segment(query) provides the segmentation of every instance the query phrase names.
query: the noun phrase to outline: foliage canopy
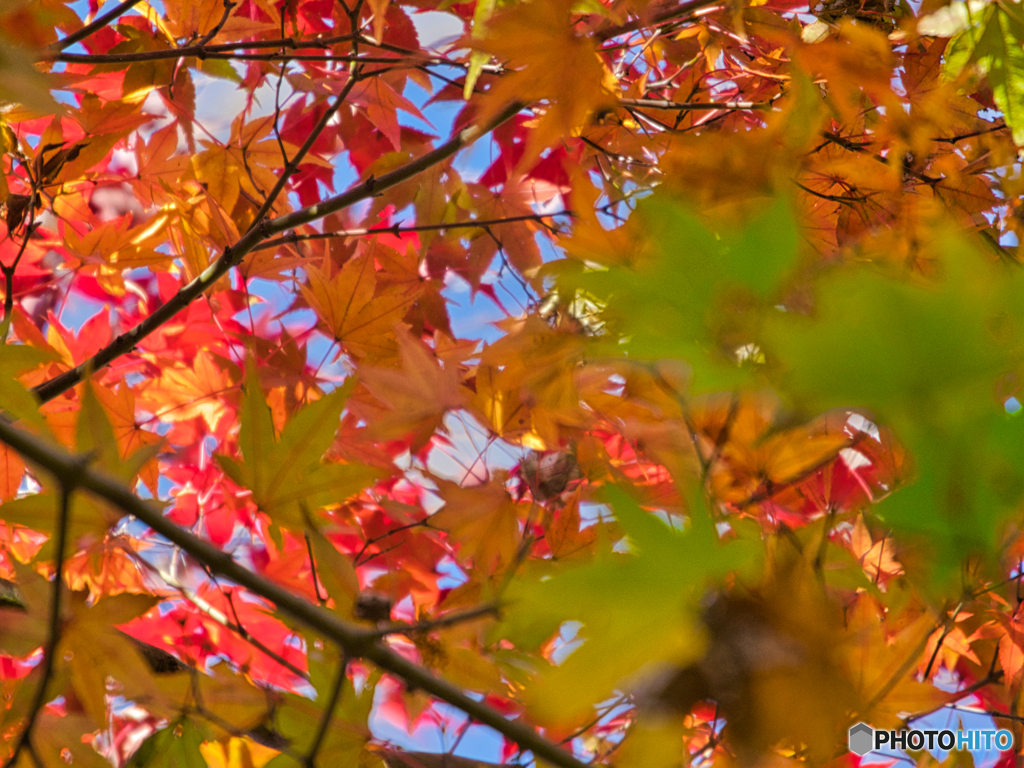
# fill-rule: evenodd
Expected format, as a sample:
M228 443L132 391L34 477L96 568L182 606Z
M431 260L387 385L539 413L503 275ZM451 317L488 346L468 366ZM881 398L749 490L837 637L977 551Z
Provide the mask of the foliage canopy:
M0 269L3 297L0 399L0 758L6 765L468 767L473 761L390 742L385 733L427 726L455 753L470 727L501 736L493 762L617 766L847 764L846 729L860 720L888 729L934 717L992 717L1024 744L1019 705L1024 668L1022 496L1024 492L1024 283L1018 243L1024 220L1024 11L1009 0L720 0L8 0L0 6Z

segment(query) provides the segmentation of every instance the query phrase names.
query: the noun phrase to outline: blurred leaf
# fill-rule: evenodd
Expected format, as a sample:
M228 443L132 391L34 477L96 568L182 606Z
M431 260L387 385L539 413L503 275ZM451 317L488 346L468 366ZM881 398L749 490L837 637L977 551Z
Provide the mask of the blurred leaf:
M505 597L513 609L495 631L528 650L547 640L567 620L583 623L578 635L585 641L558 665L544 670L528 696L533 710L549 722L567 722L627 683L645 665L663 661L682 663L698 658L704 650L703 633L696 619L699 599L712 581L735 569L749 570L758 567L760 545L745 538L722 543L707 512L695 497L684 531L668 526L652 513L643 511L632 498L614 487L606 491L618 521L628 535L628 555L606 548L590 565L551 572L550 568L512 583Z
M203 739L189 718L184 718L171 723L148 738L132 757L127 768L206 768L206 762L198 749Z

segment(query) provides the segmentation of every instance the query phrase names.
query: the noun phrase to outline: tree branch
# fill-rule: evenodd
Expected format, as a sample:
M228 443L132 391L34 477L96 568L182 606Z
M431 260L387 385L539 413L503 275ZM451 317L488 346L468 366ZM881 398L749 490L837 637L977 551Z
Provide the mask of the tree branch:
M405 681L411 688L418 688L459 709L480 723L486 724L538 757L561 768L585 768L583 763L536 732L533 728L521 721L512 720L421 666L406 659L379 641L375 632L349 623L331 611L312 604L281 586L254 573L235 561L232 555L181 528L163 514L157 504L140 499L129 487L100 470L84 467L81 458L5 421L0 420L0 440L9 445L25 458L47 471L63 483L72 482L76 488L88 491L131 515L206 565L211 572L229 579L275 604L278 610L339 645L349 658L364 658Z
M564 210L550 214L529 214L489 220L470 220L452 223L415 225L404 227L397 225L389 227L342 230L329 233L315 233L305 234L289 233L282 237L260 243L253 251L267 250L299 242L389 234L396 236L407 233L430 231L444 231L452 229L468 229L483 228L488 226L525 221L534 221L566 215L572 215L571 211Z
M487 603L475 608L449 614L436 619L419 622L415 624L391 624L375 632L375 636L381 637L393 634L404 634L408 635L455 625L488 617L497 618L500 614L500 608L497 603Z
M182 584L171 574L164 571L135 553L130 553L131 560L139 567L146 568L179 593L181 597L209 618L238 636L271 659L298 677L308 682L309 675L282 656L271 649L242 626L240 622L233 622L221 611L212 605L193 590Z
M305 768L315 768L315 758L320 749L333 716L334 711L341 695L347 675L347 670L349 663L349 658L346 654L340 662L323 714L317 732L304 760Z
M5 763L3 768L9 768L15 764L22 749L30 745L31 731L40 712L47 701L46 690L52 676L56 651L61 637L61 603L64 559L70 506L70 497L73 487L73 479L77 478L83 467L81 460L72 456L70 464L57 477L61 485L60 505L56 531L55 573L52 591L48 636L42 664L41 679L35 691L28 712L27 721L16 741L11 755Z
M231 51L215 51L210 47L194 45L186 47L149 51L109 54L62 54L52 59L63 63L92 64L133 63L186 58L232 60L243 61L308 61L327 62L331 61L391 64L402 61L401 57L341 55L284 54L279 51L268 53L239 53ZM445 62L427 59L426 63L448 64ZM423 63L423 57L416 57L418 63Z
M78 31L67 36L53 45L49 50L58 52L88 37L138 4L142 0L125 0L108 12L98 17Z
M41 402L47 402L82 381L86 371L98 371L131 350L142 340L171 319L236 266L268 236L288 231L349 207L356 203L374 196L378 192L408 180L455 154L519 112L522 105L513 103L487 125L473 125L465 128L439 147L378 178L371 177L336 196L306 208L264 222L252 228L202 273L178 291L175 295L137 325L117 338L83 363L34 388L34 392Z
M323 114L317 124L310 132L303 144L292 158L288 160L277 181L259 210L253 220L252 229L258 229L265 218L271 211L275 202L291 177L296 173L302 161L316 142L347 98L352 89L360 79L358 66L355 71L350 73L347 81L331 105Z
M641 98L637 99L627 98L619 99L619 104L624 107L672 110L707 111L720 110L769 110L773 104L772 100L764 102L737 101L727 102L677 102L669 100Z
M866 148L871 143L861 144L855 143L832 132L826 131L821 135L831 142L852 152L866 154L882 164L891 166L890 159L879 154L872 152ZM902 172L907 175L931 186L945 180L945 177L932 177L903 165Z
M616 26L612 26L597 30L594 34L594 38L600 42L604 42L623 34L635 31L645 27L652 27L679 19L707 6L714 4L720 0L687 0L676 6L666 8L654 14L648 18L641 18Z
M299 39L288 37L270 40L258 40L208 45L194 44L178 48L141 52L133 54L83 54L51 53L42 60L70 63L109 63L116 59L103 60L104 56L117 57L116 61L123 61L122 56L131 55L145 55L151 58L134 59L140 61L156 60L156 58L185 58L192 57L201 58L205 55L227 52L252 50L265 48L314 49L326 49L335 44L356 39L359 35L348 34L328 37L305 39Z

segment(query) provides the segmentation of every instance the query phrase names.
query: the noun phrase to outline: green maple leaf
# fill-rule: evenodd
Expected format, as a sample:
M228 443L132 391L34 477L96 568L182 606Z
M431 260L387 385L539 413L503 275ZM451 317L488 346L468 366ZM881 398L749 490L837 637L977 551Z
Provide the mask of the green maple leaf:
M277 524L299 529L307 526L299 502L313 508L343 500L373 482L379 475L378 471L364 465L322 463L321 459L333 441L342 411L353 386L350 382L315 402L305 406L295 415L276 440L270 411L260 390L254 371L250 368L246 381L239 438L243 461L237 462L226 456L217 456L221 466L233 481L252 490L254 502Z
M820 281L814 319L778 311L765 319L764 334L767 350L781 370L780 388L796 404L814 411L835 407L868 409L884 424L893 427L913 456L914 482L887 498L876 510L886 523L903 532L920 534L932 549L937 581L952 574L965 555L973 551L993 551L998 539L998 523L1015 509L1023 488L1024 424L995 408L990 394L997 376L1012 369L1022 347L1020 301L1024 282L1018 274L995 270L961 240L952 239L946 248L941 277L930 284L866 271L837 271Z
M1014 142L1018 145L1024 144L1024 22L1018 9L1001 3L993 3L970 18L971 25L951 39L947 49L943 73L950 78L955 78L969 65L976 65L979 71L985 75L992 90L993 98L1012 132Z
M684 664L700 657L704 650L703 635L697 617L699 600L710 583L737 569L756 573L760 563L760 542L745 536L724 544L699 496L691 499L689 520L682 531L644 510L622 490L613 487L606 490L616 517L628 536L628 553L607 549L586 567L556 571L539 564L534 579L526 578L513 582L504 597L510 607L505 621L495 630L521 648L531 648L548 639L564 620L581 621L580 637L585 641L559 665L543 671L528 697L537 713L548 719L572 718L608 696L645 665L660 661Z

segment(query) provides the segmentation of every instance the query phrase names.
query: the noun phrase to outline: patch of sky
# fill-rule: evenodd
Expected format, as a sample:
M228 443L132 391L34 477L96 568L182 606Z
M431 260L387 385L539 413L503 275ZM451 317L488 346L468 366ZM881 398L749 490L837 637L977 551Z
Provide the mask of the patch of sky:
M196 92L196 121L199 126L219 141L225 141L230 137L232 123L236 117L246 106L247 94L237 83L227 79L212 77L197 70L191 70ZM275 105L276 79L269 79L254 93L253 108L248 120L274 113ZM292 92L286 81L282 88L281 101L285 102L292 96ZM234 68L241 75L245 74L239 65L233 63Z
M491 763L501 763L504 740L502 736L485 725L467 724L467 718L459 710L444 704L434 704L440 722L428 722L426 718L411 733L389 721L382 713L381 706L385 695L389 693L386 686L378 684L369 723L374 736L404 750L437 753L451 752L454 756Z
M322 333L317 332L310 335L306 343L307 364L313 366L318 377L323 381L341 381L349 375L350 371L347 365L347 358L338 354L339 348L336 342Z
M250 278L244 286L250 297L250 306L242 309L233 317L237 321L244 324L249 323L249 316L251 311L254 318L259 314L268 312L276 316L287 310L296 295L291 289L291 284L277 282L260 278Z
M427 11L418 13L411 13L410 18L416 30L419 41L422 47L432 49L443 49L458 40L465 33L465 24L457 17L449 13L434 11Z
M486 482L494 469L512 469L521 459L523 450L497 438L491 438L475 418L465 411L447 413L443 422L448 438L447 444L435 443L428 456L427 467L436 476L467 485L476 485Z
M585 501L581 501L580 506L580 528L581 530L601 522L612 521L615 519L611 509L608 505Z
M85 323L100 312L105 310L109 311L109 306L85 294L75 291L73 300L70 300L70 291L65 297L58 314L58 320L66 327L71 329L77 334Z
M460 586L468 581L468 577L452 557L446 555L437 563L436 570L442 575L438 580L437 585L439 589L453 589Z
M907 727L922 730L999 730L993 718L982 709L980 699L973 694L952 705L941 708L930 714L915 720ZM915 766L919 763L902 750L884 747L868 753L860 761L861 766L892 764L895 760L897 766ZM994 747L986 749L972 750L974 768L991 768L1002 759L1002 753ZM949 692L959 691L963 686L958 676L941 666L933 679L934 686ZM937 747L927 750L939 763L944 762L950 752Z
M550 657L551 662L556 665L560 665L577 649L583 645L585 638L578 637L583 625L580 621L564 621L560 627L558 636L554 640Z
M479 292L474 293L469 283L454 273L449 271L446 276L442 296L449 301L448 307L452 330L457 338L475 338L492 343L505 334L492 324L508 316L491 298Z
M158 485L157 490L159 499L169 500L171 497L171 493L178 485L162 473L158 479ZM170 425L162 422L157 422L156 429L157 434L165 434L170 430Z

